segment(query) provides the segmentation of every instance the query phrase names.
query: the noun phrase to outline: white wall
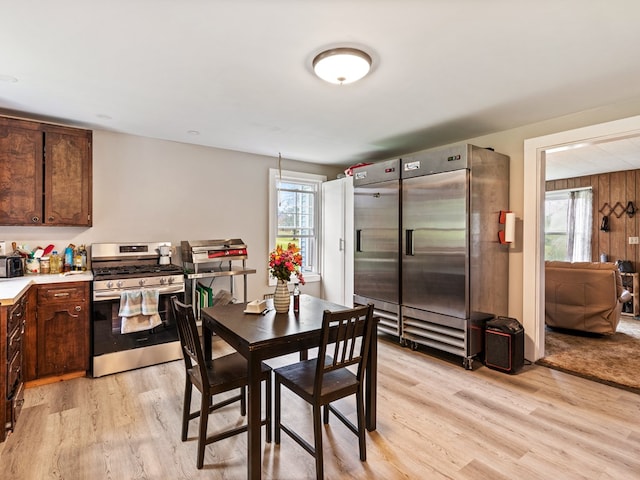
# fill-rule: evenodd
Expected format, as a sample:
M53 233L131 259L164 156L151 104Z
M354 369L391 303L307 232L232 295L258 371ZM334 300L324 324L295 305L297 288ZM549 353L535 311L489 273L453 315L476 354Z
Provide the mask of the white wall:
M77 245L104 242L167 241L179 246L181 240L240 238L248 245L247 267L256 269L257 273L249 277L248 288L249 299L257 298L274 289L267 284L267 270L268 252L273 247L268 236L268 168L277 168L277 158L184 144L103 131L93 131L93 227L0 227L0 239L9 242L26 243L32 248L53 243L59 251L71 243ZM327 175L328 179L335 178L340 169L300 162L282 160L282 169ZM302 287L304 293L320 295L320 284L308 284ZM236 282L237 296L242 294L242 280ZM225 279L222 287L229 284Z

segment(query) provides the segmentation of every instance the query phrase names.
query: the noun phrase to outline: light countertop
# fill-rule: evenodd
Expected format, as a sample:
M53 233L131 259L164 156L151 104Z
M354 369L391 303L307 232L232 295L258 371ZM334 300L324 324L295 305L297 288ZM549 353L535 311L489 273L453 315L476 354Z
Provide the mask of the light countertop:
M13 305L28 289L33 284L40 284L63 283L83 281L93 281L93 276L91 271L68 274L24 275L26 276L4 279L0 279L0 306L6 306Z

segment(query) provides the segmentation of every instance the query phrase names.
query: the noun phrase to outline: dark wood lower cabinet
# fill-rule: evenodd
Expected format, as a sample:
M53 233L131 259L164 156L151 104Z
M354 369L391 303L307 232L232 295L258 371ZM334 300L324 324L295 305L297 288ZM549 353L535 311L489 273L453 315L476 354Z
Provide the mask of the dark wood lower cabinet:
M27 343L25 368L27 381L68 374L88 371L89 364L89 282L74 282L70 283L46 284L34 286L36 302L33 321L27 328L26 339Z
M24 335L27 312L27 294L25 293L18 301L8 306L0 307L0 422L0 442L5 440L6 436L14 430L18 418L24 402L24 382L23 367Z
M53 380L60 376L70 374L83 375L89 368L89 282L72 282L66 283L32 285L26 293L11 305L0 307L0 443L14 429L24 401L25 382L47 379Z
M37 373L39 378L51 375L59 375L79 371L87 371L89 364L89 314L88 310L89 294L88 282L38 286L37 329Z

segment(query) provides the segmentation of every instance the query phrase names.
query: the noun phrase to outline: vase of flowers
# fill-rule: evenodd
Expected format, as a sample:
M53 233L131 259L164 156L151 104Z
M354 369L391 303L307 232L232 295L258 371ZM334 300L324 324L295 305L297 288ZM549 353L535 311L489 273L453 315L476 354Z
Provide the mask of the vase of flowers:
M277 313L285 313L289 311L290 301L290 295L287 284L290 280L291 275L295 274L300 284L304 285L304 279L301 271L302 263L302 256L298 247L294 243L289 243L286 249L279 245L270 253L269 262L269 274L276 279L277 283L274 295L274 307Z

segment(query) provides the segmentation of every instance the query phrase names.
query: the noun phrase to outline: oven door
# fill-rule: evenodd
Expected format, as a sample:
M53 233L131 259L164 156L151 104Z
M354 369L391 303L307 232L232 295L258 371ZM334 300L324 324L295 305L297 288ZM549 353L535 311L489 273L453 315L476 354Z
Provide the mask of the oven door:
M175 287L159 294L158 309L162 324L148 330L121 334L122 319L118 314L120 307L120 293L113 293L109 295L105 293L95 292L93 297L92 324L92 348L94 357L106 354L128 350L165 343L178 341L177 326L171 309L170 298L174 295L180 295L185 289Z

